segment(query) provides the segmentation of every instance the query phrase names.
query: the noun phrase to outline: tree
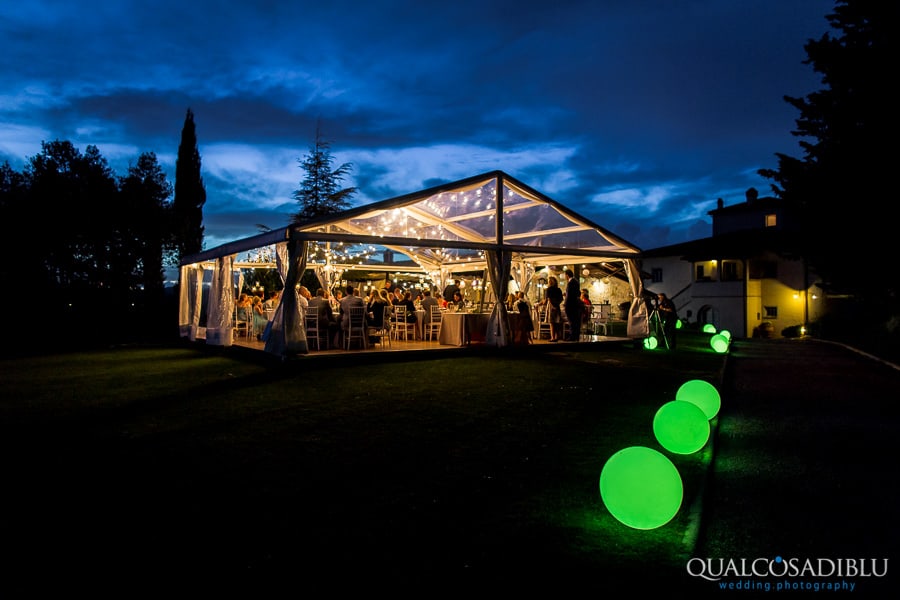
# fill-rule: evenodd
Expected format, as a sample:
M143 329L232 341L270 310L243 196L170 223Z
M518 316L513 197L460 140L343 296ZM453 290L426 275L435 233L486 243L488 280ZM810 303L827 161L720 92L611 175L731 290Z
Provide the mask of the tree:
M135 165L130 166L127 175L120 180L120 188L123 207L129 216L127 240L132 243L131 253L137 270L140 285L148 295L158 294L163 288L163 257L168 247L174 242L169 229L169 213L171 206L169 202L173 189L153 152L145 152L140 155Z
M879 259L894 230L889 207L893 185L892 154L889 150L896 138L896 119L893 106L894 37L895 5L879 0L838 0L827 20L838 33L836 37L827 33L817 40L809 40L804 47L809 58L804 62L820 73L825 87L802 98L785 97L786 101L801 112L792 135L801 137L802 159L778 153L778 170L761 169L760 174L775 181L771 188L777 196L798 203L804 217L804 250L810 264L820 275L826 288L850 293L861 299L896 298L897 279L886 275Z
M352 163L345 163L333 169L333 158L330 152L330 143L322 138L320 125L317 124L315 141L306 158L297 160L306 174L299 189L294 192L293 197L300 205L300 209L292 218L292 224L299 224L319 217L333 214L350 208L349 200L359 189L355 187L341 188L340 184L352 169Z
M119 271L110 267L119 250L111 241L109 233L118 223L116 200L117 190L115 178L106 161L95 146L88 146L83 154L69 141L42 142L42 152L30 159L26 169L29 185L30 204L27 210L20 215L24 223L41 223L43 264L48 279L61 289L76 290L115 288Z
M206 193L201 173L201 160L197 145L196 131L193 112L188 108L184 123L176 163L173 209L175 235L178 259L202 251L204 231L202 210L206 200Z
M40 274L39 250L35 249L30 242L22 245L20 232L26 222L22 217L27 205L28 186L25 176L11 167L7 160L0 167L0 254L5 258L0 269L0 281L14 281L24 274L29 289L35 289L33 285L29 285L34 278Z

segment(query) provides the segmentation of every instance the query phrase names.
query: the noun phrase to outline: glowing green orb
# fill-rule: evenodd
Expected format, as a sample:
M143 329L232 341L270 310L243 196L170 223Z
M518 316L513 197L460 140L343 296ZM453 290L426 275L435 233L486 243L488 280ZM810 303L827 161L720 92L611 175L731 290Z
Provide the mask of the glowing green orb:
M724 336L725 337L730 341L732 337L732 335L730 331L726 329L723 329L717 333Z
M710 434L710 425L705 413L696 405L690 402L671 401L663 405L657 412L653 421L653 431L660 445L668 451L679 454L691 454L698 451L706 445Z
M683 326L683 322L681 319L677 319L676 322L675 328L677 329L681 329Z
M676 393L676 401L683 401L690 402L696 405L701 409L709 420L716 416L721 407L721 399L718 390L711 384L705 381L699 380L690 380L681 385Z
M703 325L702 331L705 333L716 333L716 329L714 325L710 323L708 323Z
M643 344L644 348L651 350L657 348L658 344L658 339L654 336L650 336L644 339Z
M718 353L723 353L727 351L729 346L729 340L724 335L720 334L714 334L710 339L710 345L712 349Z
M679 510L683 499L683 484L677 468L664 454L646 447L634 446L619 451L608 459L601 472L599 483L601 497L609 512L618 520L627 526L643 530L658 528L671 520Z

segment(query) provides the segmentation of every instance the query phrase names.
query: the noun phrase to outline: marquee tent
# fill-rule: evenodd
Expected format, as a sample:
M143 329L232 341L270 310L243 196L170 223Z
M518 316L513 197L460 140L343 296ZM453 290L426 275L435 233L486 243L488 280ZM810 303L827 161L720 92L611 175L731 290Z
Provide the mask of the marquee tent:
M324 285L349 266L327 255L322 261L310 261L310 249L338 245L380 247L408 257L439 286L457 273L483 269L497 299L505 298L511 277L521 289L527 289L537 268L595 261L620 262L628 278L633 297L628 319L628 335L634 337L647 335L647 317L640 274L635 261L640 257L640 249L600 226L501 171L494 171L242 239L184 258L181 263L179 321L182 335L195 340L199 322L203 268L211 264L213 273L207 308L206 344L230 345L234 296L234 275L238 254L269 246L275 247L275 264L286 289L294 289L306 269L312 268ZM308 352L304 329L295 294L282 294L265 350L281 356ZM502 347L510 344L509 318L503 302L495 302L485 337L488 344Z

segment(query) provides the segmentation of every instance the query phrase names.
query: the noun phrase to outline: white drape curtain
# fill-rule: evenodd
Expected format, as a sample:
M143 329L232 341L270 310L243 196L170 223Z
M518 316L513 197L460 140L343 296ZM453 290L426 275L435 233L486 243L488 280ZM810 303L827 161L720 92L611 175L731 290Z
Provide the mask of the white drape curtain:
M192 341L196 341L201 311L203 268L199 265L185 265L180 268L179 289L179 332L181 337L187 337Z
M487 271L496 299L489 321L485 339L487 344L499 347L507 346L511 337L508 313L505 302L508 291L508 285L511 268L511 254L506 251L487 251L485 255L487 264Z
M625 263L625 269L627 273L633 296L628 315L627 328L627 335L630 337L647 337L649 334L649 321L646 304L643 298L644 288L639 268L634 260L628 259L624 261Z
M282 242L275 245L276 269L280 277L283 285L287 275L289 261L288 252L288 246L287 242Z
M233 339L234 285L233 267L234 263L234 256L227 256L216 259L210 289L207 317L206 343L212 345L231 346Z
M285 262L287 269L284 279L284 289L273 319L271 329L265 345L265 351L283 357L295 354L306 354L309 350L306 336L304 315L298 301L297 287L306 267L308 242L304 241L290 240L287 247L288 251L288 256Z

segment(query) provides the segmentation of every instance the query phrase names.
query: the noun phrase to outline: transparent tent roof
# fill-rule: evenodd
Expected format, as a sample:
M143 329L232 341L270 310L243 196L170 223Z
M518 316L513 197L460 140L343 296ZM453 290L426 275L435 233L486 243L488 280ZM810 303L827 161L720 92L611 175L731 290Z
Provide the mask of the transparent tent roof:
M368 248L356 264L378 264L382 254L375 248L386 249L406 256L424 269L453 271L480 267L484 262L484 252L488 250L507 250L514 259L545 265L553 265L609 259L638 258L640 249L501 171L484 174L356 208L299 225L240 240L183 260L182 265L245 251L286 240L290 236L315 242L338 242L346 246Z

